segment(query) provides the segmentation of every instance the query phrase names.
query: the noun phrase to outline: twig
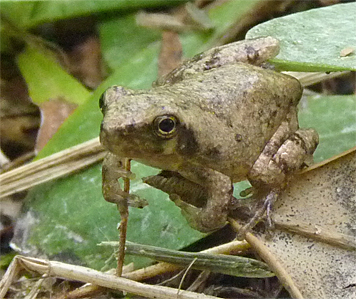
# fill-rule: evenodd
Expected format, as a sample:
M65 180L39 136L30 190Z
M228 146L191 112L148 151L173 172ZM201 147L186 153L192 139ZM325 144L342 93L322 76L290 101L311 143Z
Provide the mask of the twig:
M125 253L125 248L127 232L128 220L129 212L127 203L124 205L118 206L118 211L119 209L121 219L120 222L119 231L120 229L119 243L117 257L117 267L116 272L117 276L121 276L124 263ZM124 180L124 191L129 194L130 188L130 179L126 177L122 180ZM130 160L125 158L124 162L124 166L125 170L129 172L131 169Z
M249 232L245 234L245 239L258 254L268 265L272 271L276 274L280 282L294 299L304 299L301 293L288 273L279 262L276 258L260 240ZM235 220L229 217L229 222L236 232L239 232L242 226Z
M322 72L282 72L288 74L298 79L304 87L306 87L320 82L326 80L345 75L351 73L348 71L344 71L340 72L332 72L328 73Z

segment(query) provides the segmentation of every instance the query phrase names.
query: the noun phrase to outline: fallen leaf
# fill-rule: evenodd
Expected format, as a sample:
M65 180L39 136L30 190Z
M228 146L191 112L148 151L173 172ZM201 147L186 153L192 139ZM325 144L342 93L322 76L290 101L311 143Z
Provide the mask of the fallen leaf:
M40 104L41 113L42 117L42 122L37 136L36 145L36 150L40 151L57 131L66 118L72 113L77 106L76 104L68 102L63 99L53 99Z
M160 77L167 74L174 69L181 63L182 59L182 46L179 39L179 33L172 31L162 31L162 41L161 46L158 63L158 72Z
M273 215L277 229L271 240L262 235L265 244L277 258L293 279L305 298L356 298L356 253L355 249L356 217L356 147L344 155L310 171L297 176L275 205ZM295 232L288 231L288 227L294 226ZM302 235L303 230L309 231L309 234Z

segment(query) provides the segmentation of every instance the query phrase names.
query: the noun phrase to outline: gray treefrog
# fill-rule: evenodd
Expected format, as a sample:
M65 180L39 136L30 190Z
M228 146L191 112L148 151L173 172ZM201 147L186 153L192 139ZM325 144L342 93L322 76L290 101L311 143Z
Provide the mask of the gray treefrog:
M286 183L288 175L301 168L312 156L318 143L318 134L312 129L299 129L297 117L297 106L302 94L302 87L297 79L259 66L267 59L276 55L279 50L278 41L271 37L237 42L212 49L196 56L168 74L156 81L150 90L132 90L117 86L110 87L101 97L100 106L104 116L101 128L100 141L109 152L103 163L103 193L105 200L126 206L128 200L135 200L135 196L122 191L118 183L118 178L130 176L129 172L123 170L123 158L129 158L163 170L160 176L147 178L146 182L170 194L170 198L181 208L183 214L192 227L203 232L213 231L226 224L233 191L233 183L248 179L256 190L281 190Z

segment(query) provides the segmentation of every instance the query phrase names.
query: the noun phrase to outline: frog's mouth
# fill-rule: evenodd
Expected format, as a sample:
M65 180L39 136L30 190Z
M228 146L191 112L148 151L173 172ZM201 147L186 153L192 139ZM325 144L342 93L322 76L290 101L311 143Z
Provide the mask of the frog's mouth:
M115 130L114 133L106 131L103 127L100 133L100 141L105 148L114 154L120 156L135 159L144 159L148 158L153 159L161 155L172 154L174 150L175 143L174 139L166 140L158 137L146 128L139 128L141 129L136 128L134 133L132 133L127 130Z

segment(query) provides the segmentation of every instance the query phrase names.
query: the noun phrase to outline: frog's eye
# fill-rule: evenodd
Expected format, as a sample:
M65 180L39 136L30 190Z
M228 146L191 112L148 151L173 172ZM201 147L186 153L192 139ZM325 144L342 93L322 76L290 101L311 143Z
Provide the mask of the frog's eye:
M171 138L176 134L177 130L178 120L175 116L171 115L164 115L156 117L153 123L155 132L158 136L165 138Z

